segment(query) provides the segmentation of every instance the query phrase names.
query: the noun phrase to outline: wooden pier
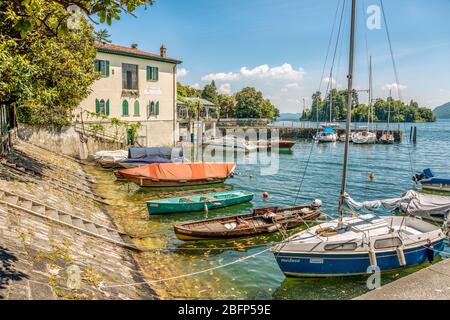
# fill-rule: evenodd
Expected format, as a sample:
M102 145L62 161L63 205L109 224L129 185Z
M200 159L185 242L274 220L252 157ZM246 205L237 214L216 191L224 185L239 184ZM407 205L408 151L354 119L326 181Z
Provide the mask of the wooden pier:
M216 127L222 133L220 134L224 135L233 131L241 131L254 130L258 133L267 131L267 139L270 139L272 135L272 132L278 132L279 138L282 139L291 139L295 140L302 139L313 139L313 138L317 131L317 128L283 127L278 128L272 127L230 127L226 127ZM402 142L403 136L402 130L399 129L395 130L389 130L394 134L395 142L400 143ZM380 139L382 135L386 130L371 130L377 134L377 139ZM345 129L335 129L339 136L345 133ZM363 131L363 129L352 129L352 132L358 132Z

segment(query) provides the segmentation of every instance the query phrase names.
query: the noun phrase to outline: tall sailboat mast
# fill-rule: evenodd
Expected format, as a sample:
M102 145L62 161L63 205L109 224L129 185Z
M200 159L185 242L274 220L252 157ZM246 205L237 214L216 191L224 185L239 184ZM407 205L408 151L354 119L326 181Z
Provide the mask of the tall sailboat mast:
M348 94L347 105L346 128L345 146L344 153L343 171L342 180L342 184L339 202L339 206L338 211L339 211L338 228L343 227L344 199L346 191L348 168L349 139L350 137L351 115L352 100L353 82L354 53L355 41L356 13L356 0L352 0L351 26L350 37L349 63L348 80Z
M390 128L390 124L391 110L392 94L392 89L390 89L389 99L388 108L388 131Z
M370 123L372 115L372 103L373 99L372 97L373 93L372 84L372 58L370 55L369 60L369 83L368 100L369 98L368 105L368 129L370 132Z

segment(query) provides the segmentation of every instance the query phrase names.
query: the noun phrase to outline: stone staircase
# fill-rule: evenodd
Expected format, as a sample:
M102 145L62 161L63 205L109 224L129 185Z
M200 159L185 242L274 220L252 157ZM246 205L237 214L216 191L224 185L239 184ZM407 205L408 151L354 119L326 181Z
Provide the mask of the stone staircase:
M69 213L52 207L27 197L19 195L9 191L1 190L0 188L0 203L8 207L16 209L60 224L92 236L128 249L138 251L142 251L132 243L129 236L116 230L89 220L74 214Z

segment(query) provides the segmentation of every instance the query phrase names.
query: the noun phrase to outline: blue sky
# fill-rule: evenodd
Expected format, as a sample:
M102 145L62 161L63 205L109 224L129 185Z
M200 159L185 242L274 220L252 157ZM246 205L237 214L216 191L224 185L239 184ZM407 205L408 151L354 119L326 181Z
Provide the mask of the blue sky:
M189 1L173 0L156 0L155 5L145 9L141 8L136 12L137 18L125 16L108 28L114 43L128 46L135 41L143 51L157 52L163 42L167 47L169 56L181 59L184 63L179 66L179 80L183 83L202 87L213 78L222 92L231 94L248 85L257 87L283 112L297 112L302 109L304 97L308 107L311 94L321 86L322 93L326 90L328 77L331 67L329 60L322 78L322 72L328 45L339 0L193 0ZM434 107L450 100L450 19L450 0L384 0L384 4L398 70L402 99L406 101L413 99L428 107ZM382 20L381 29L370 30L366 28L367 6L380 4L379 0L358 0L358 25L355 78L355 86L360 89L367 89L368 68L367 57L371 54L373 62L374 97L387 97L390 88L395 87L395 79L389 52L385 26ZM344 41L338 47L332 82L341 89L346 86L350 1L346 0L343 30ZM367 95L361 92L361 101L367 100ZM96 29L106 27L100 24ZM334 49L334 39L331 54Z

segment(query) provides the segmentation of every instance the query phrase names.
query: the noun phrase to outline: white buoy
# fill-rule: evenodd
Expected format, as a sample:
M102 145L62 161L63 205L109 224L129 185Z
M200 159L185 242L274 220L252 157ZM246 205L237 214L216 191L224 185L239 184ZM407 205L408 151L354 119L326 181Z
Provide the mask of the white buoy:
M406 264L406 260L404 252L403 247L399 247L395 249L397 250L396 251L400 266L405 266Z
M377 259L375 251L372 247L369 251L369 255L370 263L372 267L376 267L377 265Z

